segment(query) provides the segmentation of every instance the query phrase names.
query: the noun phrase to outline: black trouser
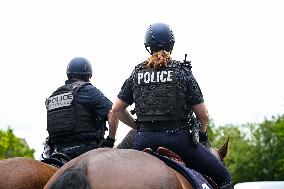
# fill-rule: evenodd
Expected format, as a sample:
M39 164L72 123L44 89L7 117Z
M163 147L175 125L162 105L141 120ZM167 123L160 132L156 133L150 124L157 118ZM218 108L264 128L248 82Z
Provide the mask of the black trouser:
M193 145L190 133L188 130L178 130L173 131L138 131L136 137L134 149L142 150L148 147L152 148L154 150L162 146L167 148L178 154L185 162L188 166L194 169L199 172L208 176L214 180L219 187L232 182L232 179L230 174L226 168L209 150L199 143L197 147Z

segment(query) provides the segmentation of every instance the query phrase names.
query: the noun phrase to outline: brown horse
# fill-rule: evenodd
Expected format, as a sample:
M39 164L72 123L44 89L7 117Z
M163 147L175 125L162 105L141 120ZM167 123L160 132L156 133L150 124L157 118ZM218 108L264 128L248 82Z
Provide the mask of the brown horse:
M55 167L30 158L20 157L11 158L5 159L0 161L0 189L39 189L43 188L48 181L58 169Z
M77 188L84 189L144 189L188 189L193 188L192 186L183 175L169 167L161 160L147 153L131 149L122 149L101 148L92 150L66 163L60 170L53 175L44 188L45 189L53 189L66 188L73 189ZM218 151L213 149L212 150L220 160L220 155L227 155L228 140Z

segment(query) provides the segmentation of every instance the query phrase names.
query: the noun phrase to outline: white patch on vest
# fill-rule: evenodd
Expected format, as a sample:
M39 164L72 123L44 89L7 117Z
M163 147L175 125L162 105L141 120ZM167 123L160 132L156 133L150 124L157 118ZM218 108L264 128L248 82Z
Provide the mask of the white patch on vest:
M169 82L173 81L173 71L171 70L167 71L158 71L148 72L150 71L143 72L139 72L137 75L137 83L139 84L143 83L147 83L165 82Z
M156 79L157 77L157 82L161 81L159 79L160 71L157 72L157 76Z
M151 83L152 83L156 82L155 78L155 74L151 74Z
M202 184L202 189L210 189L208 185L205 183Z
M172 81L174 79L172 78L173 74L172 76L173 71L168 71L168 74L167 81Z
M73 100L73 93L71 92L67 92L69 93L65 93L48 98L46 102L46 106L47 110L51 110L63 107L70 106Z
M138 73L138 84L140 84L140 81L143 77L143 73L139 72L141 73Z
M144 75L144 83L149 83L150 81L150 72L145 72Z

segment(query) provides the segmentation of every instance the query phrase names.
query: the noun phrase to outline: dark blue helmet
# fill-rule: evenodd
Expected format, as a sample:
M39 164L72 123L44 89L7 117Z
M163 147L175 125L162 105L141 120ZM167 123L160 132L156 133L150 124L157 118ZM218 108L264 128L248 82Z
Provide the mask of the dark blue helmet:
M80 57L74 57L69 63L67 67L67 72L66 70L67 75L92 75L92 68L90 63L86 58Z
M157 52L161 50L165 50L169 52L171 52L173 48L175 42L175 38L173 33L171 29L167 24L161 23L155 23L151 25L150 25L147 30L146 32L144 45L145 45L146 50L151 54L153 54L153 52ZM148 48L148 46L150 48L150 52Z

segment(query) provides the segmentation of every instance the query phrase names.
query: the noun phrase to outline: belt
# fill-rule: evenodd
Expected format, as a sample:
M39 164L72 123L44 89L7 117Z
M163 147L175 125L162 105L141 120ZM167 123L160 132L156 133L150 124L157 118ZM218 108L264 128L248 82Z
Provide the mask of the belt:
M187 121L151 121L149 122L142 122L138 123L138 129L144 131L161 131L172 130L181 129L179 130L185 129L189 129L193 126Z
M68 142L64 142L57 144L54 145L54 148L58 151L68 150L79 147L89 144L93 144L98 145L97 142L88 140L89 141L78 141Z

